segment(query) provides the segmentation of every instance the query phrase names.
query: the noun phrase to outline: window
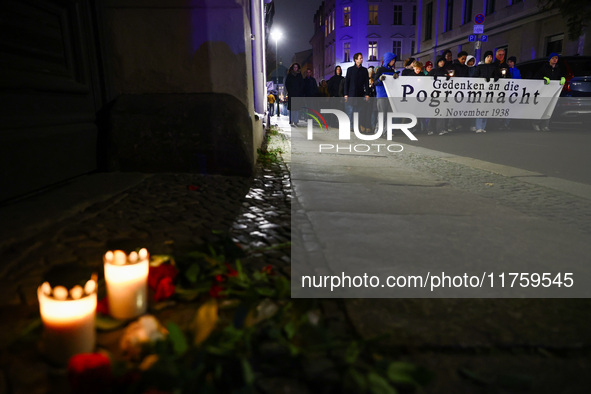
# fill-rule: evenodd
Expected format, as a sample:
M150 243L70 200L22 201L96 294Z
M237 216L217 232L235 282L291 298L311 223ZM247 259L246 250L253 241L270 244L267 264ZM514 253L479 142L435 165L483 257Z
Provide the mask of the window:
M344 7L344 27L351 26L351 8L349 5L348 7Z
M559 35L555 35L548 37L546 47L546 56L550 55L549 54L554 52L560 54L562 53L564 34L557 34Z
M413 5L412 20L412 24L413 26L416 25L417 13L417 6L415 5Z
M486 10L485 14L488 15L489 15L495 12L495 0L487 0L486 5Z
M369 5L369 19L368 24L371 25L377 25L378 23L378 5Z
M333 8L332 13L332 31L336 30L335 29L335 11Z
M424 39L429 41L432 37L432 31L433 9L433 3L431 2L427 4L426 9L426 15Z
M415 42L413 39L411 42L411 55L414 55L415 53Z
M332 27L331 29L332 23L332 14L329 14L328 19L328 24L327 29L329 33L332 31Z
M328 36L328 18L325 18L325 37Z
M402 42L398 40L394 40L393 43L392 54L393 52L396 56L398 60L399 59L401 58L401 50Z
M344 50L343 61L346 62L350 62L351 60L351 46L350 42L345 42L344 45Z
M368 60L371 61L376 61L377 59L377 41L371 41L369 42L368 51Z
M453 26L453 0L447 0L446 3L445 25L445 32L450 31L452 30Z
M393 20L393 25L402 25L402 5L394 5Z
M511 3L511 5L519 3L520 3L524 0L512 0Z
M470 22L472 18L473 6L473 0L464 0L464 9L463 20L463 24L469 23Z

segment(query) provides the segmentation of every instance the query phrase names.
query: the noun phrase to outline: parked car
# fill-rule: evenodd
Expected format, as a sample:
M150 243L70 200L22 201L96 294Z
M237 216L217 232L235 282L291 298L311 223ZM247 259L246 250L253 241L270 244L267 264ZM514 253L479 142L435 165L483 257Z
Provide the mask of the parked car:
M552 121L578 121L585 122L591 120L591 56L559 56L558 65L564 74L566 81L552 116ZM548 58L541 58L517 64L523 78L532 78L537 72L543 64L548 62Z

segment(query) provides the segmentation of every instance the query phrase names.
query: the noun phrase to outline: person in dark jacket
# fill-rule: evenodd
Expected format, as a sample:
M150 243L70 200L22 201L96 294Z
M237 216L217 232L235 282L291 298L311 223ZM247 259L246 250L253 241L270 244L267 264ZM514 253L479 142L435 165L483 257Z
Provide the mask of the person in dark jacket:
M428 76L431 76L437 79L441 77L449 79L448 71L446 65L446 59L442 56L438 56L436 60L435 67L429 72ZM448 134L448 129L447 127L448 119L442 118L437 118L429 121L431 125L430 130L426 133L429 135L433 135L434 131L441 135Z
M458 58L453 61L452 68L453 72L454 70L454 77L468 77L469 72L469 68L466 64L465 65L468 54L466 51L462 51L458 53L457 57Z
M415 73L414 72L412 65L415 60L415 58L412 58L412 57L404 61L404 69L401 71L400 76L414 76Z
M511 75L508 64L506 63L505 56L505 50L501 48L500 48L496 51L494 63L500 71L499 76L500 74L500 78L511 78Z
M287 91L288 97L288 110L290 110L290 123L293 127L297 127L297 123L299 122L299 113L296 109L292 110L292 98L297 97L304 97L304 82L300 71L300 67L299 63L293 63L290 67L288 71L287 76L285 80L285 87Z
M560 81L561 86L565 84L565 79L561 69L558 65L559 55L554 52L549 55L548 59L548 63L544 63L540 69L534 75L534 79L543 79L545 82L545 84L549 84L551 80L556 80ZM544 120L536 121L533 122L533 126L534 130L539 131L550 131L549 125L550 121L548 118Z
M493 51L486 51L484 54L484 63L478 65L475 73L475 77L485 78L488 83L492 77L496 82L500 77L500 71L497 65L493 63ZM487 123L487 118L477 118L475 122L475 133L484 133L486 132L485 128Z
M452 51L448 49L449 50L444 51L442 55L446 61L445 66L448 69L446 70L450 70L453 66L453 56Z
M510 77L513 79L521 79L521 74L519 69L515 66L517 60L515 56L512 56L507 59L507 64L509 68ZM503 130L510 130L511 128L511 120L508 118L504 120L502 127Z
M334 71L334 75L328 80L328 90L330 97L342 97L342 94L339 93L339 89L341 81L345 78L342 75L342 69L340 66L336 66Z
M305 73L304 80L304 96L307 97L317 97L318 95L318 85L316 80L312 75L312 69L308 68Z
M348 98L363 97L369 100L369 76L367 68L362 66L363 58L362 53L356 53L354 56L354 60L355 64L347 69L344 86L345 108L346 112L349 117L351 124L351 129L353 129L353 113L356 108L356 104L361 104L358 102L354 102L354 100L348 100Z
M368 70L362 66L363 58L362 53L356 53L354 56L354 65L348 68L347 73L345 78L344 95L345 98L352 97L369 97L369 77Z
M384 83L386 76L391 76L398 79L398 74L395 70L395 64L397 59L396 54L389 52L385 52L382 65L376 69L374 77L375 78L374 83L376 88L377 106L377 112L385 114L390 111L390 105Z

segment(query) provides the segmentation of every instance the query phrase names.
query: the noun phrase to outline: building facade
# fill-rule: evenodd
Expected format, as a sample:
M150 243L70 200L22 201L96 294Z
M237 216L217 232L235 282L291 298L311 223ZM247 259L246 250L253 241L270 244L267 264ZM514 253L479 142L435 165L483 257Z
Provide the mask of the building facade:
M404 1L378 0L325 0L314 16L315 33L311 40L314 53L315 75L328 79L334 74L334 70L337 65L342 67L344 71L353 64L353 57L355 53L362 53L365 67L379 66L385 52L395 52L400 60L408 58L415 52L415 34L418 16L417 2L413 0ZM402 65L402 61L396 65Z
M0 81L0 203L97 170L195 172L234 174L250 174L254 168L258 148L263 140L263 122L266 105L265 39L272 17L268 0L96 0L4 0L0 4L4 22L0 43L2 70Z
M454 56L463 49L470 54L483 54L486 50L506 49L507 56L516 56L519 62L544 57L553 52L563 55L591 55L591 44L584 34L574 40L568 39L566 23L557 10L544 10L539 7L537 0L417 0L418 13L420 17L417 24L417 57L423 60L432 60L446 49L451 49ZM473 31L477 14L484 16L484 35L488 38L486 42L471 42L469 38Z

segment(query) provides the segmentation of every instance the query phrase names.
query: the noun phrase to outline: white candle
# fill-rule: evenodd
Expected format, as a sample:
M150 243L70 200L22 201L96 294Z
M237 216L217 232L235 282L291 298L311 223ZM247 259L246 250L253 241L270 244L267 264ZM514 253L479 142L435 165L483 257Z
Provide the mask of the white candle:
M127 257L124 252L119 250L112 252L107 252L104 257L104 269L109 307L109 311L112 317L123 320L132 319L145 313L147 309L147 281L149 269L149 261L147 249L141 249L139 253L133 252Z
M41 347L44 354L48 359L60 365L66 365L70 357L76 354L92 352L95 347L96 336L95 329L95 314L97 303L96 278L88 281L84 289L80 286L76 286L68 292L65 287L57 286L52 290L48 282L43 283L38 289L38 297L40 308L40 312L44 327Z

